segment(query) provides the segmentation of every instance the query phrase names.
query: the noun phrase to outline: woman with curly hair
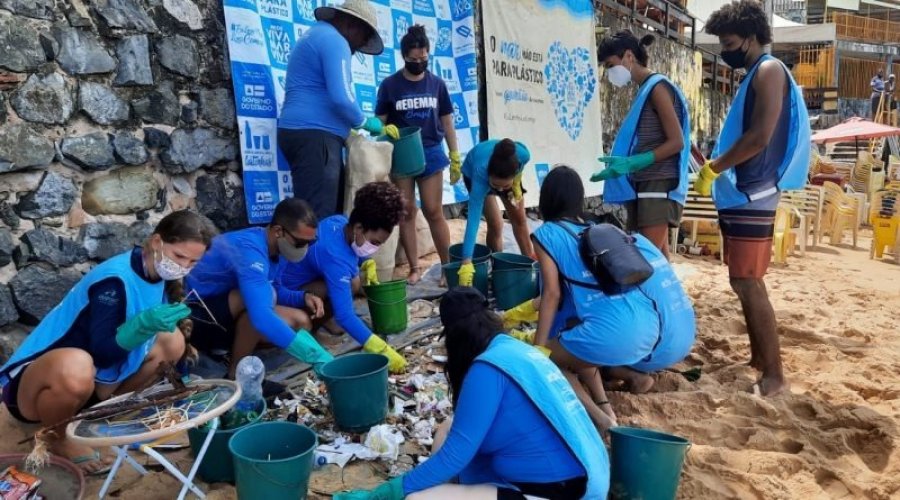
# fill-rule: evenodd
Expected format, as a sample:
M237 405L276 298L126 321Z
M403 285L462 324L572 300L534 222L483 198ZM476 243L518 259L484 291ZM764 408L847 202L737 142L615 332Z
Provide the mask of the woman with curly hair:
M368 282L377 282L375 263L371 258L388 238L405 213L405 201L399 189L389 182L368 183L356 192L353 207L349 219L343 215L335 215L320 221L317 240L309 248L308 254L301 262L287 265L281 277L281 282L290 289L302 289L324 298L328 306L323 321L333 314L338 324L368 352L384 354L390 359L389 370L395 373L405 370L406 360L379 337L375 335L355 313L353 306L353 294L360 289L360 269Z
M215 228L204 216L184 209L165 216L144 244L106 260L89 271L51 312L47 314L0 370L1 399L13 417L24 423L39 423L51 429L85 408L115 395L137 390L159 377L158 367L163 363L176 363L183 357L186 349L185 335L190 331L190 308L182 302L180 282L207 251L216 232ZM71 460L88 473L99 473L104 467L97 451L71 442L65 436L64 429L60 428L51 433L50 451Z

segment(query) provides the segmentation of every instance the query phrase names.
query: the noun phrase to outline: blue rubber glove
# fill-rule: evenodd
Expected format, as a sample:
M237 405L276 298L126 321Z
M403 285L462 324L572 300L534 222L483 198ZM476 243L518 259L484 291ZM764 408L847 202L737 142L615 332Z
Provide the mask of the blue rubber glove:
M157 334L163 332L173 332L178 322L190 315L191 311L189 307L181 302L177 304L162 304L143 311L134 316L118 327L115 338L117 343L122 349L130 351L135 349Z
M590 179L594 182L632 173L640 170L652 165L655 161L655 154L651 151L646 152L626 157L622 156L606 156L598 158L599 161L608 165L606 169L598 173L594 174Z
M356 490L345 493L339 493L332 496L333 500L402 500L405 498L403 490L402 481L403 476L394 478L372 490Z
M312 336L308 331L302 329L297 331L295 336L291 343L286 350L289 354L301 361L312 365L317 375L320 375L321 368L328 362L334 359L333 355L323 348Z
M384 126L380 119L374 116L366 118L362 124L356 128L365 130L373 135L377 136L382 134L384 130Z

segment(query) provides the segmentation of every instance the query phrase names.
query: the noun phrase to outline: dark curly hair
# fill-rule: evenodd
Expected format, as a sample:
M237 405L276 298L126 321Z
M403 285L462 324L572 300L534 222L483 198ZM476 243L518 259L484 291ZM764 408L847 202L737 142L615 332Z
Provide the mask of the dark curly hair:
M507 179L515 177L520 167L520 163L517 153L517 147L515 142L508 138L504 138L496 144L489 159L487 169L489 175L500 178Z
M364 230L374 230L381 229L391 232L405 214L405 201L401 191L393 184L389 182L374 182L365 185L357 191L354 197L354 202L349 221L351 225L358 223L362 225Z
M761 45L766 45L772 43L772 32L763 5L755 0L738 0L724 6L710 15L704 28L707 33L717 36L733 34L745 39L754 34Z
M427 36L426 31L424 26L416 24L410 27L405 35L401 38L401 56L406 57L412 49L423 48L427 51L430 50L430 42Z
M624 56L625 50L631 50L635 57L641 65L646 67L648 64L648 54L646 48L654 43L655 37L649 34L639 39L629 30L621 30L611 37L604 38L599 45L598 52L598 59L601 63L610 56L616 56L620 58Z

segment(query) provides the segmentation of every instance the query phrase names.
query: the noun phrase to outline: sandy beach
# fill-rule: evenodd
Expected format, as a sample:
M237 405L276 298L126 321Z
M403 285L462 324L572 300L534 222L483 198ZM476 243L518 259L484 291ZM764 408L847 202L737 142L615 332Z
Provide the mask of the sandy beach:
M791 383L790 392L768 400L749 394L755 372L744 365L749 359L749 346L739 303L729 287L726 268L710 258L675 256L674 265L695 303L699 329L696 347L679 369L700 367L703 376L695 383L672 371L660 374L652 393L641 395L612 393L610 397L622 424L658 429L684 436L692 441L679 492L680 499L738 498L755 499L900 498L900 327L900 266L890 260L876 262L868 258L869 235L864 231L858 248L822 245L807 252L806 257L792 256L785 267L773 266L766 280L779 323L785 367ZM344 488L374 486L386 469L379 464L354 463L342 472L332 465L314 473L311 498L328 498L322 494ZM113 487L115 498L144 500L176 497L179 484L165 472L154 472L142 479L129 469L120 474ZM4 408L0 417L3 452L27 451L27 445L14 445L31 430L12 422ZM237 498L231 485L203 485L212 500ZM87 494L95 496L102 479L90 478ZM173 453L184 470L190 461L185 451Z

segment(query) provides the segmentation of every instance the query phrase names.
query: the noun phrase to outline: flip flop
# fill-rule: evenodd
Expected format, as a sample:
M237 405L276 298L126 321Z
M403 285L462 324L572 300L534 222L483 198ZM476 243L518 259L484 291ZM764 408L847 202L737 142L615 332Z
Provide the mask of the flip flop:
M109 464L105 464L102 460L99 451L95 451L91 454L83 455L71 458L70 461L77 466L94 461L100 462L104 466L97 470L89 472L83 468L79 467L84 475L89 476L98 476L106 474L110 471L112 466Z

